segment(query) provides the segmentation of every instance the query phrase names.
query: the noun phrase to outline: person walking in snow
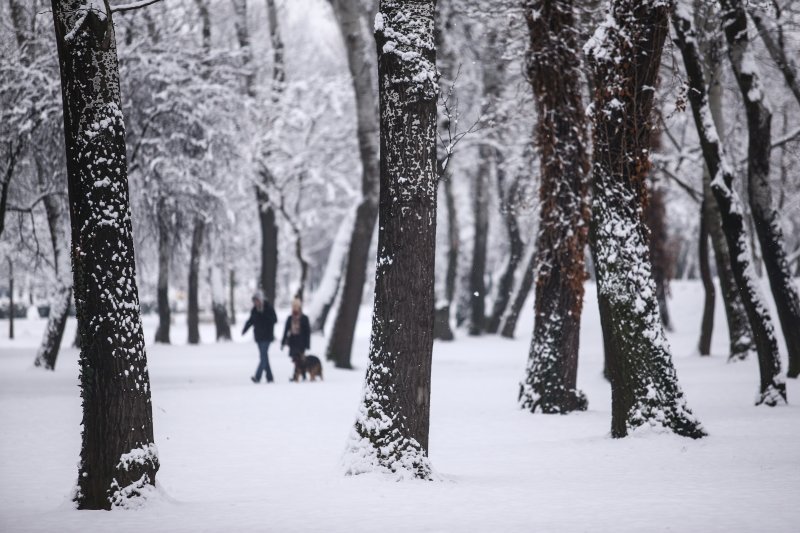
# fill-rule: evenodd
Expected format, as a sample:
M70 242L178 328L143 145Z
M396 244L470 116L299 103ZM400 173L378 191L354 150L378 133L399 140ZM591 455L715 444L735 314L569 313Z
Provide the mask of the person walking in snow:
M306 373L304 359L306 350L310 349L310 335L311 333L310 322L307 316L302 313L302 302L299 298L295 298L292 303L292 312L286 321L281 348L288 345L289 347L289 354L295 366L295 372L292 381L298 381L300 373L306 380Z
M264 299L263 293L259 290L253 296L253 307L250 316L246 322L242 331L243 336L251 326L254 331L254 338L259 350L260 361L255 374L251 379L254 383L259 383L263 372L266 372L266 379L267 383L273 382L273 375L270 367L268 350L270 344L274 339L274 326L277 322L277 317L274 309L270 303Z

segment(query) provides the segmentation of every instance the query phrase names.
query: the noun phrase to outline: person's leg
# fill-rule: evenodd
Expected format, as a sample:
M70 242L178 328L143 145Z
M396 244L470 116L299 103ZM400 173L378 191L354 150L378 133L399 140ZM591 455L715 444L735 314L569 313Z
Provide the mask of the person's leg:
M273 382L273 376L270 365L268 349L269 349L270 342L265 342L263 352L262 358L262 362L264 369L266 373L266 377L267 383Z
M260 342L256 342L259 350L259 365L256 372L254 381L260 382L261 376L266 367L265 362L267 351L266 349L269 343Z

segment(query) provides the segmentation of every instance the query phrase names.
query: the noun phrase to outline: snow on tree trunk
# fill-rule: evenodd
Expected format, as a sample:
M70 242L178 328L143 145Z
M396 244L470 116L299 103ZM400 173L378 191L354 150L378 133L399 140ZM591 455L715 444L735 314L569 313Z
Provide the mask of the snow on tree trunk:
M187 309L188 344L200 344L199 325L199 313L198 290L200 259L202 251L205 229L205 222L199 217L194 220L192 239L190 249L190 256L188 282Z
M722 23L728 44L728 53L743 99L746 112L749 136L748 149L748 197L750 209L777 312L782 328L787 348L789 363L788 376L794 378L800 375L800 299L788 264L779 214L773 206L770 182L771 126L772 113L767 106L756 63L749 46L747 15L741 0L721 0L723 15Z
M346 215L341 222L332 244L321 280L307 307L307 311L313 332L322 331L338 294L346 264L346 260L354 225L356 211L355 209Z
M748 317L758 354L760 374L760 385L756 403L773 406L786 402L786 387L780 372L780 361L777 343L769 313L763 302L752 267L751 258L745 227L744 214L740 200L733 187L733 173L727 161L710 111L704 73L701 64L691 17L682 7L675 7L673 11L673 25L676 36L674 40L681 52L689 84L688 94L704 158L709 171L712 176L711 187L720 209L722 226L731 255L731 265Z
M351 368L351 354L356 324L366 282L369 252L378 211L378 194L380 174L378 158L378 127L377 104L373 85L375 65L372 58L374 53L361 17L362 13L358 3L347 0L333 0L332 5L344 43L355 97L358 145L362 169L362 200L357 209L350 242L339 305L327 349L327 359L334 361L337 368Z
M114 29L107 2L95 0L52 0L52 7L61 73L69 198L72 224L72 256L76 307L82 346L79 363L83 407L81 456L75 501L80 509L106 509L136 505L152 492L159 464L153 433L149 378L140 316L128 191L124 122L120 106L120 89Z
M590 238L595 264L599 297L604 298L613 357L607 359L612 391L612 437L623 437L640 427L655 426L692 438L702 437L705 433L688 407L678 382L660 319L655 284L652 277L647 232L643 219L642 206L646 192L644 181L649 170L649 151L651 144L651 115L655 89L664 41L668 31L668 3L661 0L612 0L607 17L585 46L594 78L594 99L592 113L594 124L593 200Z
M576 387L580 323L583 301L585 272L584 259L589 217L585 118L581 95L581 66L572 0L530 0L524 5L529 32L528 75L534 94L538 115L536 143L540 154L540 217L537 244L535 311L534 327L525 379L520 386L519 400L520 406L533 412L540 410L545 413L566 413L587 408L587 398Z
M346 472L351 475L375 471L388 473L398 478L432 479L433 473L427 454L429 437L431 360L433 341L434 288L437 170L436 163L437 73L435 63L434 28L435 0L382 0L375 21L375 34L378 52L380 111L380 204L378 250L370 355L363 398L345 455Z

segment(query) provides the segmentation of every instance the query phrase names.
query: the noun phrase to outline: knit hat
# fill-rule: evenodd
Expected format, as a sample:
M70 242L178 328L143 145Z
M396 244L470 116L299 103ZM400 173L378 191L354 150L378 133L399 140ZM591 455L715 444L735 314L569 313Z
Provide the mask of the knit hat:
M264 300L264 295L262 291L260 290L256 290L252 297L252 299L256 299L262 301Z

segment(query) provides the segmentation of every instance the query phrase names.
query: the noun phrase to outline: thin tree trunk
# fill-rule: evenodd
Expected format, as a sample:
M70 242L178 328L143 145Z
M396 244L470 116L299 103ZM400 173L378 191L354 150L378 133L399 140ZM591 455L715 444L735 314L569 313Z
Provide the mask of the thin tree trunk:
M368 38L361 17L361 10L356 2L345 0L333 0L332 5L344 43L355 97L358 145L362 169L361 183L362 187L362 200L356 211L356 217L350 242L339 306L327 349L327 359L334 361L337 368L352 369L351 358L354 335L366 281L369 252L378 212L379 167L378 156L378 106L375 95L374 82L374 49Z
M236 325L236 315L235 294L236 282L235 269L230 269L229 274L229 295L230 317L230 325Z
M612 0L608 17L586 46L595 85L593 112L594 126L593 203L590 236L598 284L599 298L605 298L609 333L613 356L608 359L612 394L612 437L623 437L643 426L660 426L683 436L698 438L706 433L689 409L679 385L660 320L649 255L649 245L643 219L642 206L645 196L644 181L650 166L651 118L655 87L665 38L668 32L668 5L660 0Z
M346 260L355 221L355 210L346 214L341 222L331 248L321 280L307 308L312 332L323 331L326 323L337 297L346 265Z
M664 192L652 179L649 180L650 188L647 205L645 207L645 220L650 232L649 239L649 248L653 275L656 286L656 296L659 307L659 312L663 326L668 331L672 331L672 327L667 302L669 279L671 275L671 266L672 260L668 247L668 235L666 225L666 207L664 197Z
M489 197L488 184L494 162L494 151L491 146L481 145L479 149L479 165L473 177L472 202L474 225L474 231L471 266L469 279L470 311L468 330L469 335L476 336L480 335L484 332L486 319L485 306L486 293L485 276L487 256L487 240L489 228Z
M346 464L348 474L377 471L392 472L399 478L410 477L431 479L433 474L428 458L430 410L431 362L433 335L437 170L436 147L438 85L435 59L434 30L435 0L383 0L374 25L378 54L380 108L380 204L378 253L369 368L366 375L365 393L347 449Z
M14 290L14 275L13 262L10 256L7 258L9 271L9 339L13 340L15 335L14 328L15 313Z
M749 321L731 265L731 259L722 225L720 210L711 188L711 175L706 167L703 174L703 202L706 208L705 215L709 234L714 252L715 261L727 320L729 337L729 362L743 360L756 351L753 335L750 328ZM721 53L722 44L718 38L710 42L711 47L705 55L710 80L708 97L711 116L720 137L720 141L724 141L723 89L721 77Z
M155 343L161 343L170 344L171 313L168 294L169 290L168 284L171 247L169 235L169 230L166 224L163 220L159 220L158 227L158 269L157 292L157 309L159 317L159 323L155 335Z
M698 344L698 348L700 355L706 356L710 355L714 321L715 299L715 288L710 268L709 259L708 234L706 213L708 209L704 200L700 209L699 250L698 249L700 270L704 291L704 302L703 313L701 323L701 332Z
M509 256L503 272L499 280L491 315L487 323L486 332L496 334L500 327L503 316L512 298L517 272L523 259L524 249L524 243L521 237L520 230L515 210L515 203L517 199L519 184L519 177L515 177L509 187L508 191L503 190L504 173L500 154L498 153L497 177L499 198L501 198L501 213L509 240Z
M511 304L506 311L501 321L501 336L508 338L514 338L518 319L533 285L536 266L536 246L530 246L530 251L528 255L528 259L524 262L524 272L515 290L511 299Z
M589 215L585 118L581 94L581 65L573 0L529 0L524 4L530 39L527 76L533 89L538 115L536 144L540 153L540 216L537 240L536 286L534 330L530 348L525 380L520 385L519 400L520 406L533 412L540 410L545 413L566 413L587 408L588 403L585 395L577 389L577 374L580 322L583 303L585 271L584 261Z
M752 20L756 26L768 52L773 60L779 68L784 77L786 83L799 105L800 103L800 82L798 81L797 70L795 63L786 53L785 41L784 37L783 28L780 22L781 9L778 2L773 0L772 4L776 11L774 19L775 31L777 35L777 41L772 35L760 11L759 7L748 3L748 11Z
M200 344L199 325L199 313L198 290L199 271L205 230L205 222L199 217L195 219L190 250L190 260L189 265L188 288L187 317L188 337L188 344Z
M682 54L689 84L688 94L704 158L709 171L712 176L711 187L720 209L723 230L731 253L731 266L745 306L757 349L761 376L759 394L756 404L777 405L786 401L786 389L780 371L780 361L777 344L769 313L762 300L752 269L745 229L742 205L733 187L733 176L729 165L724 159L724 153L711 115L704 76L691 19L681 10L673 8L673 24L676 35L675 42Z
M211 288L212 310L215 326L216 340L231 340L231 331L227 308L224 296L223 275L223 269L217 264L211 266L209 270L209 285Z
M447 237L448 243L444 293L444 303L436 307L434 321L434 338L439 340L450 341L455 338L450 322L452 309L455 293L460 242L458 227L458 215L452 185L452 178L448 174L440 180L444 188L445 205L447 212Z
M765 102L765 95L749 45L747 15L741 0L721 0L723 11L723 26L728 43L729 56L745 105L749 133L748 152L748 200L763 259L787 348L789 363L788 376L795 379L800 373L800 298L792 277L785 250L785 242L778 213L773 206L770 179L771 125L772 114Z
M79 362L83 407L81 455L75 500L79 509L109 509L115 506L128 506L152 493L159 464L153 433L149 378L140 316L128 191L124 123L120 102L118 64L113 24L107 1L101 4L84 0L52 0L52 7L61 73L68 183L72 228L72 252L75 298L82 347Z

